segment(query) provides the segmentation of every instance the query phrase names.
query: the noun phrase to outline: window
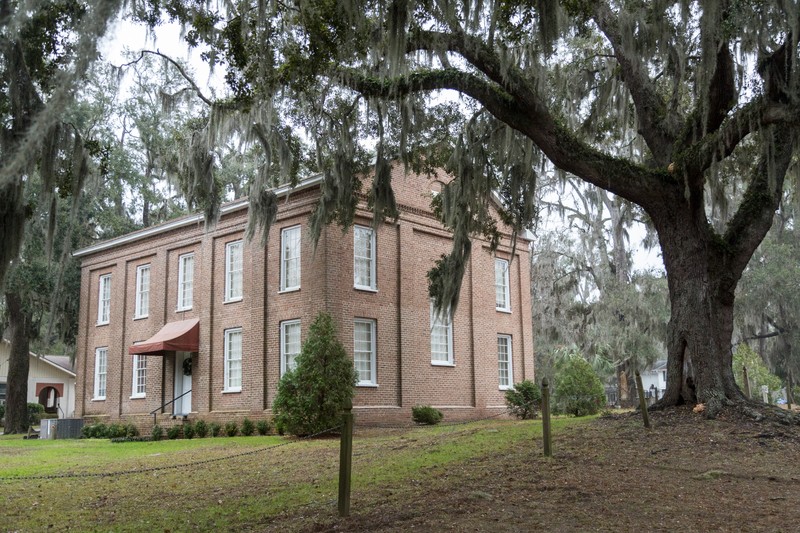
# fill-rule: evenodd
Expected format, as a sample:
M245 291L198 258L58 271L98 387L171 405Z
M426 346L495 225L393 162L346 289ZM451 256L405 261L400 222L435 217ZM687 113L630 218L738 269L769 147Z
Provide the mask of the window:
M98 325L108 324L110 320L111 281L111 274L107 274L99 277L99 292L98 313L98 317L97 321Z
M177 309L179 311L192 309L193 302L194 253L179 256L178 302Z
M296 367L296 358L299 354L301 350L301 329L300 320L289 320L281 323L280 349L281 351L281 377L287 370L294 370Z
M450 310L443 313L436 313L433 303L431 301L431 362L435 365L454 365L453 355L452 322Z
M295 227L284 229L281 234L281 264L280 291L296 290L300 288L300 266L300 251L301 229L299 225Z
M146 373L147 357L140 354L135 354L133 357L133 363L132 367L133 371L132 382L132 398L141 398L145 397L146 387Z
M6 400L7 390L7 384L4 382L0 382L0 405L4 405Z
M360 226L354 226L354 286L358 289L376 290L376 286L375 235L373 229Z
M146 265L142 265L137 268L136 279L136 292L134 318L143 318L148 316L149 312L149 295L150 273L150 264Z
M375 337L376 325L374 320L364 319L356 319L354 322L354 362L355 368L358 374L358 385L376 385L376 342Z
M509 265L508 261L501 259L495 259L495 275L496 297L496 306L497 310L510 311L510 299L509 276Z
M224 360L224 392L237 392L241 391L242 383L242 328L233 328L225 331Z
M227 302L241 300L243 292L242 280L243 278L243 243L241 240L226 244L225 282L225 296L224 300Z
M107 357L107 347L96 348L94 386L94 400L105 400L106 398Z
M512 338L508 335L498 335L497 339L498 353L499 377L499 388L504 390L512 388L513 382L512 353Z

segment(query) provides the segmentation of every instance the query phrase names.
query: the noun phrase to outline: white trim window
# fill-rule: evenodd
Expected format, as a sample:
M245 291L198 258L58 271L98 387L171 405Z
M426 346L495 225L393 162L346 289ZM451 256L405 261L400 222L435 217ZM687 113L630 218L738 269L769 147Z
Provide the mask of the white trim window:
M354 319L354 365L358 375L358 386L373 386L377 385L376 374L376 324L375 320L369 319Z
M496 298L496 309L500 311L511 311L510 300L509 269L509 261L502 259L495 259L495 276Z
M437 313L431 301L430 312L431 352L431 361L432 365L450 366L454 365L453 348L452 319L450 310L442 313Z
M500 390L507 390L513 387L512 341L512 337L509 335L498 335L497 339L498 355L499 383Z
M374 229L361 226L354 226L354 287L357 289L377 291L376 276L376 239Z
M226 244L225 281L225 302L241 301L243 294L243 240L231 242Z
M133 354L132 375L132 398L144 398L146 394L146 381L147 359L146 355L137 354Z
M225 330L224 347L224 392L240 392L242 388L242 328L234 328Z
M108 348L106 347L96 348L94 372L94 400L105 400L106 398L107 370Z
M134 318L146 318L149 314L150 271L150 264L137 266L136 277L136 286L135 305Z
M190 253L179 256L178 296L177 311L191 310L193 304L193 289L194 267L194 253Z
M301 277L301 226L295 226L283 229L281 233L281 259L280 282L280 291L288 291L300 289Z
M297 364L296 359L301 351L301 324L300 320L289 320L281 322L280 327L280 359L281 363L280 374L282 376L289 370L295 370Z
M111 285L111 274L106 274L99 277L98 304L98 311L97 324L100 325L109 324L110 320Z

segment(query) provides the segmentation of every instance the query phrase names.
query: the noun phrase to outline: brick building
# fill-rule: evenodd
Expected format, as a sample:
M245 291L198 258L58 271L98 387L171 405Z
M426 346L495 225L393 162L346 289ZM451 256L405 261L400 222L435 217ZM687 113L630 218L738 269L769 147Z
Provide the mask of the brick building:
M450 321L432 316L426 274L436 259L451 248L451 236L431 214L430 199L448 178L406 175L396 168L393 184L400 212L398 222L384 222L373 232L370 213L363 204L356 213L355 225L345 232L335 225L324 229L315 251L308 233L308 218L319 197L319 178L310 178L292 189L279 188L280 207L266 246L257 239L246 241L247 201L241 200L224 205L220 221L207 232L200 215L191 215L90 246L75 253L82 261L81 301L77 352L76 416L151 424L153 410L164 420L174 415L222 421L237 417L268 418L281 373L294 361L310 322L324 309L334 317L339 338L352 356L360 377L353 405L359 422L409 421L411 406L425 404L440 408L448 419L481 417L504 409L503 390L523 379L533 379L528 243L520 240L512 262L509 234L504 232L501 246L493 256L485 242L474 241L472 256L465 275L459 307Z

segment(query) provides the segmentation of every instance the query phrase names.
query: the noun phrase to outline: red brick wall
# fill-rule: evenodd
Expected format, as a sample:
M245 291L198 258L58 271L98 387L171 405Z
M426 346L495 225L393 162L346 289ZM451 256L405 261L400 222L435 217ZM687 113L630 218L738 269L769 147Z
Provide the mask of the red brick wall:
M512 335L513 381L534 377L527 242L519 242L510 271L511 314L495 310L494 258L486 245L476 241L462 286L461 301L453 320L454 366L431 365L429 304L426 274L438 257L450 250L451 237L429 213L430 193L447 177L404 176L398 167L392 180L401 212L399 221L383 223L376 232L377 292L353 288L353 231L331 226L324 230L315 251L308 232L308 217L316 203L316 189L297 192L282 203L265 249L257 238L244 244L243 300L224 303L226 243L245 238L246 209L227 213L210 232L199 223L161 233L82 257L81 312L78 345L77 415L141 420L148 413L173 397L174 356L147 356L146 398L131 399L133 373L129 346L154 334L167 322L196 317L200 319L199 353L193 356L192 416L223 421L237 416L268 417L280 374L280 325L283 320L300 319L303 341L317 312L327 310L333 316L342 344L352 354L354 318L375 319L377 387L358 387L354 404L361 423L408 422L413 405L429 404L442 408L448 418L475 418L503 410L503 394L498 385L497 334ZM280 293L281 229L301 225L301 290ZM242 392L224 393L224 330L236 327L243 328ZM195 253L193 309L176 312L178 292L178 256L191 252ZM134 320L136 267L151 264L149 317ZM108 346L107 398L103 401L93 401L95 347ZM112 273L111 324L96 326L99 275ZM371 213L359 208L355 224L371 226ZM496 254L509 260L511 251L507 237Z

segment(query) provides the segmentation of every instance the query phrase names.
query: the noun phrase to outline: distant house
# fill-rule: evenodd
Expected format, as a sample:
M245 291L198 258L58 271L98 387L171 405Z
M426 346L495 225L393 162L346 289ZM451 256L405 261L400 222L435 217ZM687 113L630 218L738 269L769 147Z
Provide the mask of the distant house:
M509 229L494 213L502 237L499 248L491 253L488 242L475 238L462 287L460 303L452 316L433 314L425 274L452 245L452 236L431 212L430 201L451 178L443 173L435 176L407 175L395 167L392 181L399 210L399 219L374 225L365 194L361 195L353 226L346 231L334 225L324 228L316 249L309 235L308 217L319 201L321 177L312 177L293 187L278 188L279 208L267 242L244 239L249 205L245 199L223 205L219 222L207 229L200 214L191 215L90 246L75 253L82 263L79 330L77 347L78 389L77 416L128 421L146 425L156 416L223 420L239 416L269 416L280 376L293 366L312 321L321 310L330 313L359 374L354 404L359 421L410 420L412 406L423 404L437 406L451 419L477 418L505 411L504 392L518 381L534 378L528 243L523 239L512 249Z
M664 396L666 389L667 360L658 360L649 368L641 372L643 388L645 392L645 396L651 403L660 399Z
M74 415L75 403L76 375L69 356L49 355L37 355L31 352L28 382L28 403L39 403L43 405L46 413L55 414L60 418L70 418ZM0 343L0 404L6 401L7 381L11 343L4 338Z

